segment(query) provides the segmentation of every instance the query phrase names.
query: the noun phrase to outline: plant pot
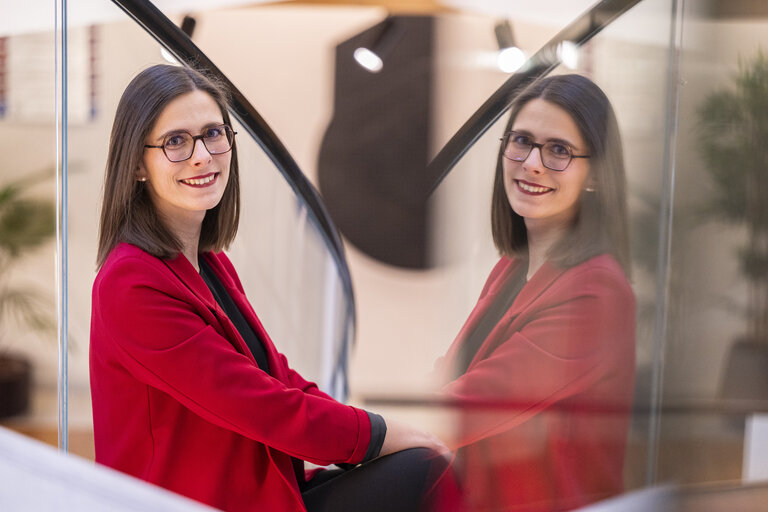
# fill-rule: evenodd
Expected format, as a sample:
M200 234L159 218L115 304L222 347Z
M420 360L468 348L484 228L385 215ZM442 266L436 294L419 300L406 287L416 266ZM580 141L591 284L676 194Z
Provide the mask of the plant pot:
M31 379L31 365L27 359L21 357L8 354L0 354L0 418L5 418L25 413L29 410Z
M721 393L722 398L728 400L756 400L768 401L768 343L742 339L735 342L731 348L727 360L722 382Z

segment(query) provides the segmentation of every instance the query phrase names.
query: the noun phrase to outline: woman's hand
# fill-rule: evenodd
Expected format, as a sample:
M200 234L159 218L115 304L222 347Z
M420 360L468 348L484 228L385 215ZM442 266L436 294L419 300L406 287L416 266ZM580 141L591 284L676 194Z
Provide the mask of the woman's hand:
M407 424L387 419L386 418L387 430L385 437L379 456L383 456L406 449L421 447L430 449L439 454L443 454L449 451L448 447L439 439L432 434L415 428Z

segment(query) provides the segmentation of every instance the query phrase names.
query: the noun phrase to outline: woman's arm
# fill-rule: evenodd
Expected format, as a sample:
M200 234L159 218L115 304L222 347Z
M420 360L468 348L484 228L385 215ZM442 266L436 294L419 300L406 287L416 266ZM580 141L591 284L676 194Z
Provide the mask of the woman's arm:
M140 258L124 258L113 266L98 280L94 290L94 350L107 351L138 380L163 391L207 420L296 457L323 465L338 462L357 463L363 459L370 441L371 424L365 411L341 404L325 396L318 396L279 381L259 369L206 322L189 302L189 291L175 279Z
M227 286L233 286L237 292L241 295L250 309L250 304L247 299L244 289L234 266L224 252L216 253L211 256L215 264L221 265L225 274L217 274L220 280L227 280L232 283ZM301 375L290 367L286 358L282 353L277 353L283 366L288 369L288 377L291 386L301 390L306 393L329 399L333 399L329 395L320 390L317 385L313 382L305 380ZM234 293L231 289L229 293Z

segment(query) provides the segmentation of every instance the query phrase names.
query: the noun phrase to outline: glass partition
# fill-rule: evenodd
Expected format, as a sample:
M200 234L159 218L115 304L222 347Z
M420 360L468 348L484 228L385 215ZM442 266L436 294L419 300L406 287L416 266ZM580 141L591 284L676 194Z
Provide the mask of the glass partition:
M0 425L41 437L53 444L57 444L57 378L58 372L57 319L57 246L56 241L57 183L61 129L61 105L56 97L60 90L57 84L57 39L61 34L61 22L52 3L36 0L28 3L28 11L3 7L0 35L0 147L4 155L0 170L0 389Z
M623 141L627 180L627 196L630 219L631 259L631 283L637 301L635 402L625 462L625 483L628 488L640 488L656 480L648 474L653 447L655 414L650 404L656 404L653 368L661 363L660 349L663 345L657 326L665 292L658 268L667 264L662 235L664 219L660 206L669 192L667 151L674 140L668 113L668 101L676 89L669 84L670 38L676 27L672 1L643 1L614 21L571 56L572 60L554 70L552 74L577 73L590 77L606 92L616 112ZM450 270L452 277L447 283L446 304L465 314L441 327L441 337L455 336L469 311L473 308L488 273L498 258L491 236L490 199L500 140L509 119L506 114L491 126L485 134L471 147L437 189L433 197L435 232L434 255L438 264Z
M756 5L725 6L715 2L690 3L644 0L605 28L579 50L577 72L593 78L607 93L617 111L626 159L632 248L632 287L637 300L637 339L635 397L623 479L628 489L672 483L684 484L685 495L667 500L666 505L685 507L694 502L756 504L746 497L750 489L759 494L767 476L765 464L766 359L762 331L767 314L761 284L764 273L763 219L765 159L763 144L768 67L764 52L766 11ZM489 268L493 257L487 208L498 138L505 128L500 119L468 150L434 195L437 261L457 272L450 288L455 292L466 286L464 308L471 308L484 277L477 267ZM554 74L570 71L563 65ZM468 205L457 213L456 204Z
M637 303L634 399L622 481L627 491L665 484L707 484L705 489L764 482L768 359L765 348L765 211L765 129L768 13L755 3L682 2L675 0L643 0L593 35L551 73L580 73L593 79L607 94L616 109L626 165L631 247L631 286ZM490 235L490 198L499 142L507 122L506 114L485 126L429 200L429 260L423 269L405 268L385 262L346 239L342 265L323 224L260 141L248 136L249 127L237 125L243 192L243 212L239 235L230 252L250 300L276 344L297 370L336 396L450 436L457 417L435 403L432 393L440 384L429 371L450 346L476 302L498 255ZM57 120L55 108L58 83L52 6L35 0L34 16L0 27L0 144L6 157L0 171L0 229L28 229L28 233L1 231L0 249L0 355L21 354L31 361L33 385L28 412L1 419L2 425L54 444L58 441L57 407L56 273L62 257L53 234L56 199ZM257 108L313 184L320 184L319 160L325 134L338 115L337 81L345 42L380 24L391 12L373 7L282 4L165 12L179 26L187 13L196 20L192 39ZM68 416L70 452L93 458L88 375L88 337L101 187L112 116L124 86L140 69L165 60L158 42L114 4L91 0L69 3L67 78L68 104L66 148L69 208L67 212ZM455 11L428 11L433 23L431 59L416 65L430 68L429 152L436 155L477 108L511 77L491 62L499 50L498 29L507 20L521 49L530 57L568 24L494 8L475 10L458 2ZM379 111L374 105L367 128L376 130ZM356 287L354 299L345 273L347 262ZM401 130L415 137L425 136L404 122ZM367 100L376 95L362 87L353 93Z
M691 483L750 484L768 479L765 461L768 359L763 326L768 316L765 299L765 232L766 148L763 142L767 127L768 69L765 51L768 40L768 12L762 2L748 6L709 2L685 4L683 36L678 70L679 98L675 152L667 314L668 319L664 357L658 472L658 480Z

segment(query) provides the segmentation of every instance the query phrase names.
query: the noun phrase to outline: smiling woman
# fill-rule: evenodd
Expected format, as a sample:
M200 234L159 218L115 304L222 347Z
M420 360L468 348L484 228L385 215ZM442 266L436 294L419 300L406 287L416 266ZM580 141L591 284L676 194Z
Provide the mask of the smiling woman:
M168 104L158 118L147 139L151 143L163 142L159 145L146 144L144 148L159 149L163 151L145 151L137 173L137 179L146 186L148 194L158 214L171 229L180 236L185 256L197 268L198 243L203 220L208 210L215 208L221 200L228 184L231 159L231 149L235 138L226 136L233 131L224 124L221 110L213 97L200 89L178 96ZM201 133L192 137L190 133Z
M584 153L587 147L576 124L568 113L554 103L538 98L532 100L523 107L516 117L510 133L505 139L503 164L504 186L509 204L514 212L524 219L529 242L531 238L555 240L572 225L578 213L578 201L590 178L588 155L574 156L573 151ZM543 264L543 257L529 263L528 278Z
M635 324L634 296L626 276L628 265L623 161L617 123L608 99L594 83L579 75L560 75L535 82L519 96L512 109L509 125L499 150L492 201L492 232L501 257L491 273L474 309L438 368L454 377L443 389L444 396L461 407L460 429L446 444L457 449L471 511L523 510L540 511L570 510L621 491L624 452L634 383Z
M209 152L205 137L199 137L204 144L197 144L197 138L192 138L192 150L186 159L178 158L174 149L164 147L183 132L199 133L221 125L229 126L230 122L225 93L218 84L198 73L169 66L154 66L136 77L125 91L118 106L112 131L102 205L97 264L102 266L111 250L120 242L130 243L157 257L170 259L182 251L193 266L197 267L197 251L220 251L232 242L237 231L240 209L239 171L236 148L233 137L226 151ZM192 186L178 181L215 177L217 173L225 175L203 191L194 190ZM153 145L160 145L162 150L153 149Z

